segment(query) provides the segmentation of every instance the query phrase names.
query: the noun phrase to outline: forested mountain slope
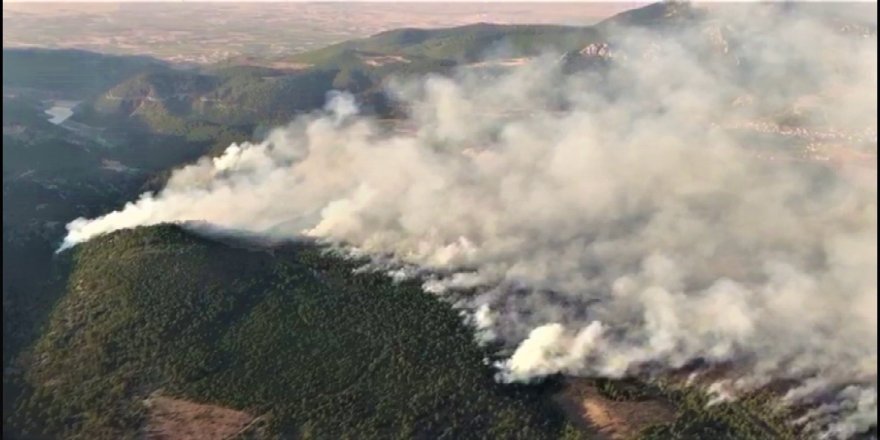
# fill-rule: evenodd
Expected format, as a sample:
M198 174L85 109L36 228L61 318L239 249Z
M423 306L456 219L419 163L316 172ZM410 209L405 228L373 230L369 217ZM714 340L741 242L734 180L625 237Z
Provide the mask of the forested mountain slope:
M305 243L266 249L248 249L195 236L176 226L157 226L112 234L78 248L70 255L72 268L65 292L40 340L21 362L23 381L14 383L29 392L3 424L29 434L23 438L135 438L148 416L141 400L160 387L166 394L197 402L213 403L266 417L268 433L307 438L560 438L568 425L546 399L553 386L503 386L494 382L491 369L483 362L487 354L479 348L455 311L425 293L414 283L393 284L383 274L353 274L358 263L324 255L320 247Z

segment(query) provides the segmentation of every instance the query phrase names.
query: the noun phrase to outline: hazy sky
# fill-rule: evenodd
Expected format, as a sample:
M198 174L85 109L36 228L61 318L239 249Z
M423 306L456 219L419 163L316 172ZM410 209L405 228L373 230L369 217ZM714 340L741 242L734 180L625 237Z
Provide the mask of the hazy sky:
M147 0L90 0L86 1L78 0L13 0L9 1L3 0L3 4L12 3L153 3L157 2L178 3L209 3L214 2L237 3L258 3L262 2L283 3L315 3L307 0ZM506 3L626 3L653 3L653 1L637 2L622 0L576 0L570 1L548 0L485 0L477 2L470 0L445 0L441 2L434 0L379 1L373 0L322 0L321 3L329 2L336 3L349 3L354 2L367 3L371 2L380 3ZM817 3L821 2L858 3L877 3L877 0L797 0L794 2L810 2ZM730 2L739 3L747 2L750 0L692 0L691 3L726 3ZM771 2L792 1L790 0L769 0ZM768 2L768 0L759 1Z
M446 3L454 2L457 3L627 3L631 4L634 1L622 0L577 0L571 1L549 0L484 0L480 1L468 0L443 0L442 2L437 0L406 0L402 1L380 0L322 0L318 2L306 0L150 0L146 1L142 0L35 0L13 0L11 1L3 0L3 3L21 3L25 2L30 3L148 3L163 2L174 3L189 2L212 3L216 2L237 3L330 3L349 3L353 2L366 3ZM634 3L653 3L648 1Z
M446 0L442 1L432 0L379 1L373 0L324 0L317 2L305 0L146 0L61 0L3 0L3 4L14 3L136 3L214 3L222 2L227 3L392 3L396 4L403 3L471 3L475 4L482 3L495 4L512 3L584 3L607 4L619 3L623 4L654 3L650 1L614 0L580 0L570 1L548 0L485 0L481 1L465 0Z

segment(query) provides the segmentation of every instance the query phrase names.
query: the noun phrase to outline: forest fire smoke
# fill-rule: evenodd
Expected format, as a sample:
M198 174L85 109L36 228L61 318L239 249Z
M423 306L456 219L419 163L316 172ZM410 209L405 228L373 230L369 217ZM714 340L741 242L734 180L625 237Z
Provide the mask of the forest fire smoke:
M413 133L385 133L371 117L358 114L351 95L334 95L325 111L304 116L272 132L264 141L230 146L222 156L203 160L174 172L165 189L98 218L71 221L64 248L118 229L169 222L204 221L221 227L282 238L306 235L351 245L365 253L392 254L402 262L445 271L429 283L436 292L479 287L463 304L475 313L479 334L517 347L498 367L500 380L519 381L554 373L614 377L632 374L647 365L675 370L696 359L745 365L732 385L746 390L782 378L802 383L785 396L786 403L822 402L802 422L829 438L846 438L876 424L877 314L877 182L847 179L827 164L800 161L768 163L750 152L759 142L724 127L778 115L807 94L818 107L797 110L800 123L876 133L877 34L859 37L841 34L831 25L790 10L774 9L754 14L716 12L728 35L724 52L706 40L702 25L667 31L661 38L635 28L615 32L615 61L602 72L563 74L549 54L503 75L484 78L471 69L452 78L436 77L396 83L391 92L409 107ZM856 147L876 161L876 139ZM649 59L637 56L648 45L656 56ZM795 143L760 148L797 149ZM757 97L744 105L740 96Z

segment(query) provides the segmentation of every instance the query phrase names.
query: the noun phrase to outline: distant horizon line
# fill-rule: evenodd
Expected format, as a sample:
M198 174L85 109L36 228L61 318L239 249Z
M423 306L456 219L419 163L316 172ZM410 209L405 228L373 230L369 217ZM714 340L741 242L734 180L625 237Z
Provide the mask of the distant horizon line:
M546 3L569 4L583 3L588 4L640 4L661 3L665 1L679 1L677 0L554 0L3 0L2 4L13 3L36 3L57 4L80 3L389 3L398 4L407 3L430 4L460 3L477 4ZM709 3L718 1L705 1L699 0L698 3ZM724 1L735 2L742 0L720 0Z
M3 0L2 4L100 4L171 3L302 3L307 4L336 3L376 3L399 4L441 4L452 3L488 5L493 4L615 4L645 5L654 3L675 2L702 4L721 3L871 3L875 4L879 0L441 0L317 0Z

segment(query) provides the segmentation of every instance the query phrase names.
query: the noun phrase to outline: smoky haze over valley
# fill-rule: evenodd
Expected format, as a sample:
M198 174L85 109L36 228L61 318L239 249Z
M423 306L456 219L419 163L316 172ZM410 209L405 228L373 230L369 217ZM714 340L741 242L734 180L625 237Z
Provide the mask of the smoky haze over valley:
M38 47L73 48L107 53L149 55L179 63L212 63L238 57L283 57L350 39L364 37L395 28L436 28L478 23L514 23L588 25L617 13L647 3L631 2L599 3L349 3L176 3L172 5L160 3L13 3L3 2L3 47Z

